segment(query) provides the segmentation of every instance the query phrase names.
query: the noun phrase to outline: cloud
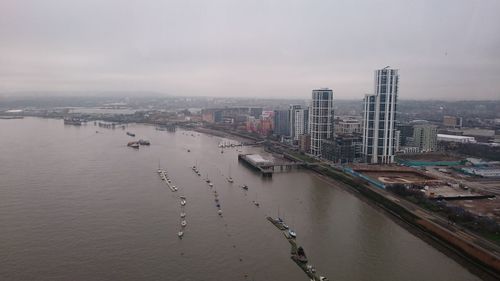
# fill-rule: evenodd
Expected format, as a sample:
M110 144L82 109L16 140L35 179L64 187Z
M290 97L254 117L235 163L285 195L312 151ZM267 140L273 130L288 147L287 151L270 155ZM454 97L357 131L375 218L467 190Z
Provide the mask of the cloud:
M362 98L365 93L373 91L373 69L390 65L401 70L401 98L498 98L500 93L500 18L495 14L500 8L500 2L492 0L476 1L270 1L125 1L121 0L29 1L3 0L0 7L0 91L41 90L75 91L82 90L123 90L154 91L180 95L245 96L308 98L312 88L331 87L339 98Z

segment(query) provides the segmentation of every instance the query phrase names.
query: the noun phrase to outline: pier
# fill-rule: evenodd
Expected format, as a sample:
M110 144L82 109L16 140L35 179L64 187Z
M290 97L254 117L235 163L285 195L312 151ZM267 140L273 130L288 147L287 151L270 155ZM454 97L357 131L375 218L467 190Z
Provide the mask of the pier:
M312 265L308 263L307 257L306 257L303 249L297 245L296 239L288 234L286 231L287 229L283 226L283 222L277 219L274 219L270 217L266 218L277 228L282 231L282 233L287 240L291 246L291 258L305 273L311 280L317 281L328 280L324 277L320 276Z
M260 171L264 177L272 177L273 172L280 172L289 171L295 168L303 167L306 164L302 162L274 162L270 160L265 159L261 156L257 154L238 154L238 160L242 161L248 165L255 170Z

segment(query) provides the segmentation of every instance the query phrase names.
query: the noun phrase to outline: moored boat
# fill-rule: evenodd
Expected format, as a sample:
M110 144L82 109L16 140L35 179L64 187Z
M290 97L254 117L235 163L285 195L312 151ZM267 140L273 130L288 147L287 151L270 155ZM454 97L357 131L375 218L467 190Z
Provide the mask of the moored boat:
M137 149L139 148L139 144L136 142L130 142L126 145L129 147L131 147Z

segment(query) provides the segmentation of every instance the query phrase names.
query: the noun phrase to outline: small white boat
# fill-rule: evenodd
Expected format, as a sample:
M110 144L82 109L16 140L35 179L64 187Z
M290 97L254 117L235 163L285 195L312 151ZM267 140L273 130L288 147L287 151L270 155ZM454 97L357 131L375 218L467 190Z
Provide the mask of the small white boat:
M184 231L179 231L178 233L178 237L181 238L182 238L184 233L182 232Z
M185 218L186 217L186 213L184 212L183 211L180 215L181 218Z
M184 227L186 227L187 223L187 221L186 220L182 220L181 222L181 226Z
M213 187L213 183L210 182L209 185L211 187Z
M296 232L290 229L289 228L288 233L290 236L290 237L295 238L296 238Z
M255 206L259 207L260 205L260 203L254 200L253 203Z
M230 177L228 177L227 180L229 183L233 183L235 181Z
M218 215L221 216L222 216L222 210L219 209L218 211Z
M185 200L181 200L180 202L181 206L185 206L186 205L186 201Z

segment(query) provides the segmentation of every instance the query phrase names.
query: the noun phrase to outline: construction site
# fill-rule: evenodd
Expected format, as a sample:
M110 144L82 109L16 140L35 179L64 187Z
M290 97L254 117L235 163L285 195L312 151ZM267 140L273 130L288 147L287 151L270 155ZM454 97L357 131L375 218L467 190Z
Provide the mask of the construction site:
M419 168L396 165L387 165L383 166L377 165L355 164L350 166L352 170L370 179L386 189L398 185L419 190L423 194L429 199L434 200L446 200L448 205L460 207L474 214L491 218L500 223L500 199L494 195L499 195L500 185L500 181L490 180L486 180L486 185L484 179L461 173L456 169L446 168L439 166L417 167Z

